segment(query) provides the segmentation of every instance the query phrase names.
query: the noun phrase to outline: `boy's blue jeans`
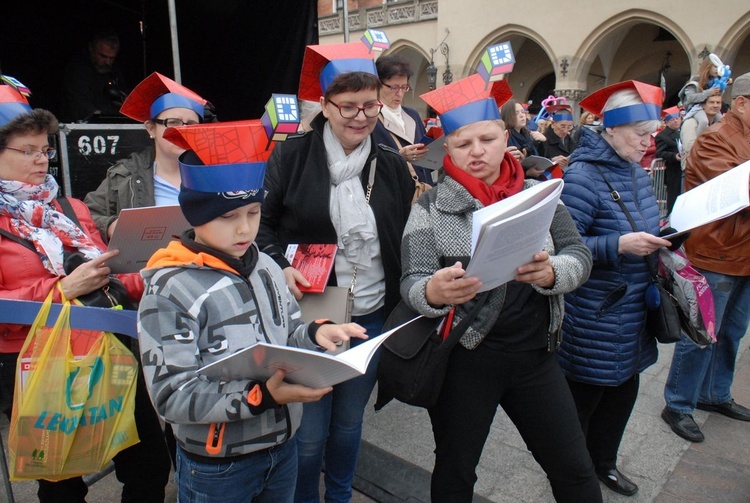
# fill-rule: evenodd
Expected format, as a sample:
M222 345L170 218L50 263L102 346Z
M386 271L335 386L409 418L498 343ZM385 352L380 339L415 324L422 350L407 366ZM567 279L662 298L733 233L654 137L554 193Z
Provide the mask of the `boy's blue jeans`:
M325 474L326 502L349 502L352 494L352 482L356 465L361 436L364 409L376 382L379 357L379 350L371 361L366 374L334 386L333 391L317 402L303 404L303 416L301 425L295 436L297 440L299 464L295 498L295 502L319 502L319 481L324 458L326 470ZM351 320L366 328L367 334L371 338L381 334L384 321L384 308L365 316L355 317ZM366 340L354 339L351 344L355 346Z
M731 391L739 342L747 331L750 323L750 277L742 276L731 276L704 270L699 270L706 278L711 288L714 299L716 319L717 342L702 349L684 335L676 345L670 370L665 388L665 400L669 409L677 413L692 414L697 402L713 404L725 403L732 399Z
M251 454L238 460L230 460L226 463L214 464L198 462L187 457L182 449L178 446L176 477L178 488L178 503L252 502L257 503L292 503L294 494L294 486L297 474L296 442L293 438L272 448Z

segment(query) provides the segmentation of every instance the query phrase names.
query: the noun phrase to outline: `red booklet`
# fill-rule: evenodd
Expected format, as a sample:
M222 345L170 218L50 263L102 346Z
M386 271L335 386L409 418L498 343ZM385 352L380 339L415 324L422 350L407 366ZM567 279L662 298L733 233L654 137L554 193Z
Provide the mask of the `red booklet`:
M286 257L295 269L301 272L306 279L310 282L311 286L306 288L298 285L300 290L304 293L323 293L328 282L334 263L337 248L337 244L291 244L287 246Z

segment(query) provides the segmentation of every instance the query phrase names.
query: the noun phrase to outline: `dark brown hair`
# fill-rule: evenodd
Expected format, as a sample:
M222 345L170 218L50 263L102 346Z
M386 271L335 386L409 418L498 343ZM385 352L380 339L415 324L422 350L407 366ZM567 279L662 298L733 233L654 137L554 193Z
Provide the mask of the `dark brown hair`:
M349 72L338 75L331 83L326 90L324 97L327 102L332 95L350 92L357 92L363 90L375 90L379 95L379 91L381 84L377 77L369 73L359 72Z
M9 139L14 136L20 136L45 133L49 135L55 134L59 129L58 121L52 113L43 109L34 109L29 112L18 115L4 126L0 127L0 148L6 147Z
M385 81L395 76L404 76L408 79L412 77L413 73L411 69L410 64L399 55L394 54L392 55L382 56L377 59L376 64L378 75L381 81Z

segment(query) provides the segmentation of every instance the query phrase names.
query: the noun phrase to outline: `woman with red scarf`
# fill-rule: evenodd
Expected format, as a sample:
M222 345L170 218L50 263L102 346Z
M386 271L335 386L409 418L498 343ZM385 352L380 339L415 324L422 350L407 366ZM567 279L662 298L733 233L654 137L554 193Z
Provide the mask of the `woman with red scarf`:
M421 97L440 114L446 136L443 180L414 204L403 237L401 294L410 307L428 317L440 317L455 307L454 326L480 301L484 305L451 354L444 385L437 403L429 412L436 444L436 457L431 486L432 501L471 502L477 477L475 471L497 409L501 405L548 476L556 502L601 502L601 492L586 446L571 395L555 357L562 320L563 294L571 291L587 279L593 261L565 207L559 203L544 246L529 263L518 268L515 280L489 291L489 296L476 297L482 283L475 277L464 277L471 248L473 212L535 185L537 181L524 179L524 170L514 157L506 153L506 130L497 108L511 96L505 80L487 86L479 73L427 94Z

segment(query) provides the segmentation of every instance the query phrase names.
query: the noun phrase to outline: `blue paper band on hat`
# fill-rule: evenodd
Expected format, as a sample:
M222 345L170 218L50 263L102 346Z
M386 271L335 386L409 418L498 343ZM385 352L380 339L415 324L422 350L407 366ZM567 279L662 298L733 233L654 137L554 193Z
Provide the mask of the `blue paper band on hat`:
M620 125L641 121L652 120L661 120L661 106L651 103L644 104L637 104L606 111L603 115L603 127L614 127Z
M266 162L235 163L205 166L201 165L191 165L178 161L182 180L182 185L192 190L211 193L233 192L237 191L262 189L266 167Z
M667 114L664 118L665 121L667 121L671 120L680 116L680 114L678 111L677 113L669 114Z
M572 121L573 119L573 115L569 113L563 112L561 113L557 113L553 114L553 120L556 122L564 120L568 120Z
M204 118L205 109L204 105L179 94L175 93L166 93L155 100L151 105L150 112L152 118L156 117L165 110L173 108L187 108L193 110L199 117Z
M497 102L492 98L488 98L482 100L469 103L453 109L440 115L440 118L444 133L446 136L463 126L477 122L487 120L501 119L501 115L497 106Z
M374 60L365 58L352 58L348 59L339 59L330 61L322 70L319 77L321 88L324 94L335 78L341 74L352 72L363 72L371 74L377 77L378 75Z
M19 102L12 102L10 103L4 103L0 104L0 127L4 126L17 117L18 116L29 112L33 109L28 104Z

